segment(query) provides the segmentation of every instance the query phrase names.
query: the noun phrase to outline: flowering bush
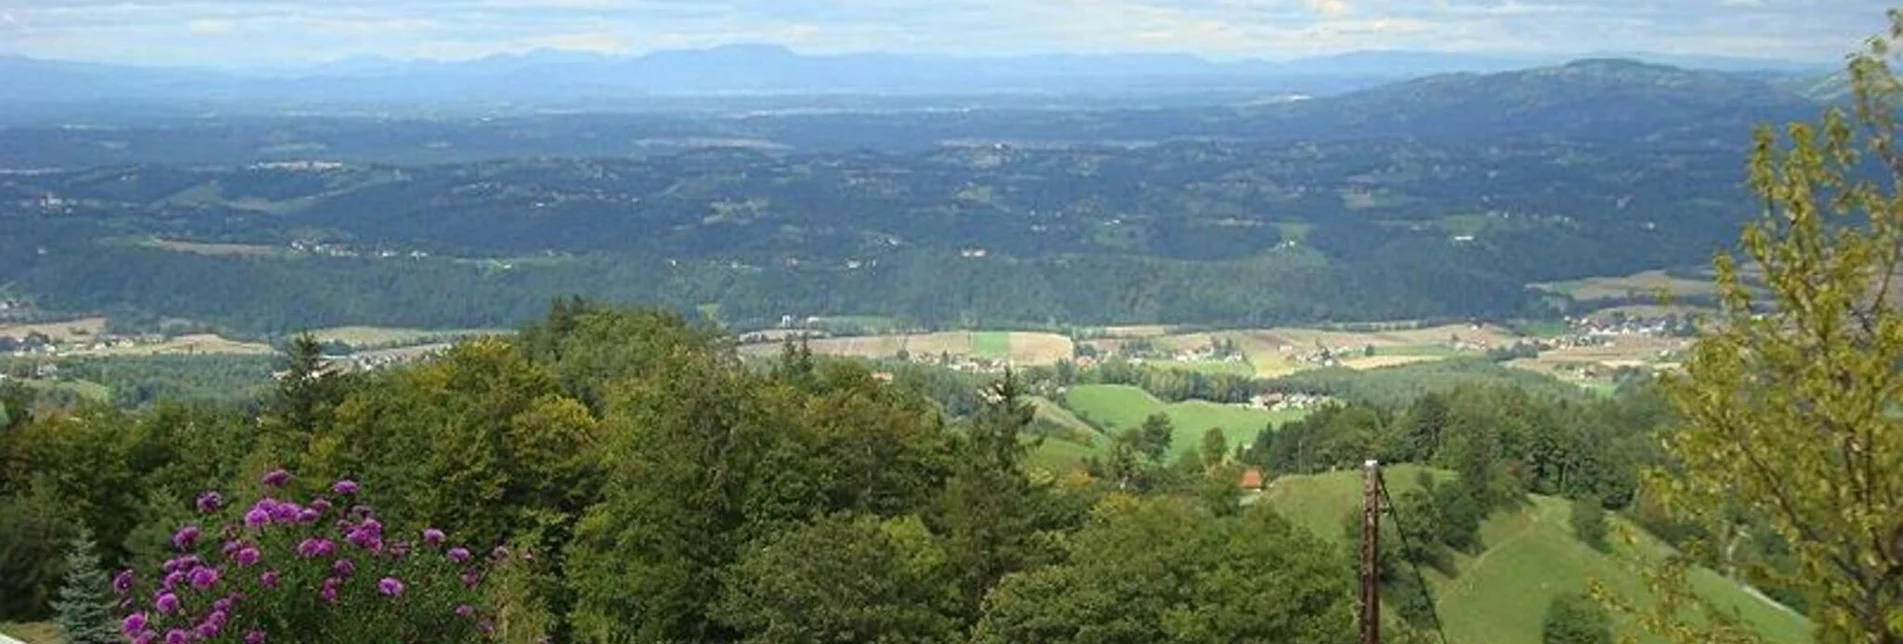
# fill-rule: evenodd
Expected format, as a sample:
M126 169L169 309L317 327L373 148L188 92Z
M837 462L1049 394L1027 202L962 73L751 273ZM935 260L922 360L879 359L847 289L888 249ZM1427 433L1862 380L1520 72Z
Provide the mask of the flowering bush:
M485 559L449 542L449 535L432 527L415 536L388 534L371 507L351 503L359 489L355 481L337 481L326 494L301 503L272 497L283 492L293 477L280 469L263 477L264 493L248 507L228 506L219 492L207 492L196 499L202 522L179 527L171 539L178 552L155 571L122 570L112 581L125 612L120 629L131 642L177 644L187 642L457 642L483 639L492 629L489 615L478 604L478 587L490 562L507 556L501 548Z

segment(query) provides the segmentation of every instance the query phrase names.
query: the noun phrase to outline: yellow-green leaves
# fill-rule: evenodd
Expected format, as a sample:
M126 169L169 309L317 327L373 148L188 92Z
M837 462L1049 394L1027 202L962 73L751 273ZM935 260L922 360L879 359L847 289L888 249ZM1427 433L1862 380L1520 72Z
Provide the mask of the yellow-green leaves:
M1722 312L1687 362L1684 375L1666 380L1666 390L1685 422L1663 442L1672 466L1648 476L1648 487L1676 517L1700 524L1713 539L1689 549L1727 569L1730 544L1755 525L1773 531L1792 547L1792 566L1745 566L1752 579L1799 590L1810 597L1816 640L1829 643L1903 643L1903 625L1894 615L1903 602L1903 548L1892 546L1892 535L1903 529L1903 422L1895 412L1903 380L1903 320L1889 294L1903 251L1903 209L1892 180L1903 176L1895 157L1896 79L1885 62L1888 44L1880 41L1850 63L1858 105L1851 115L1833 109L1816 124L1792 124L1779 139L1767 129L1757 133L1748 177L1765 210L1742 234L1743 267L1724 255L1715 262ZM1735 636L1711 618L1693 626L1681 620L1689 594L1682 562L1655 570L1650 578L1663 601L1641 621L1657 634L1679 642L1731 641Z

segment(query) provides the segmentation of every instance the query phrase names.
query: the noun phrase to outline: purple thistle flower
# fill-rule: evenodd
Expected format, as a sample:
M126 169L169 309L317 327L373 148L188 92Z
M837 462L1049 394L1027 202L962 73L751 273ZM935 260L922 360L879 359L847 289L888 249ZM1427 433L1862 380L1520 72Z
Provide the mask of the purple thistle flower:
M334 604L338 602L338 591L336 586L327 584L320 589L320 596L326 604Z
M473 616L475 612L474 607L468 604L460 604L455 609L455 614L461 617L467 618Z
M229 615L226 609L216 609L208 614L204 622L210 624L214 624L220 629L229 622Z
M207 590L216 585L220 577L218 570L213 567L201 567L194 570L191 574L191 586L199 590Z
M343 578L348 578L355 572L356 568L353 561L341 558L333 563L332 572L336 577Z
M141 612L137 612L126 616L122 622L122 631L128 636L132 636L145 629L147 622L146 614Z
M432 547L440 546L446 538L446 534L442 530L435 528L426 528L422 533L423 541L428 545Z
M299 544L298 551L300 556L304 558L312 558L330 555L334 550L334 544L327 539L307 538Z
M230 610L234 602L232 595L214 600L212 607L213 611L218 612L225 612Z
M296 521L301 513L302 508L293 503L286 502L278 504L270 513L272 520L279 523L291 523Z
M216 638L221 629L218 625L208 621L198 624L194 630L197 637L202 640L210 640Z
M119 572L113 579L113 589L118 594L123 595L129 592L135 584L136 578L134 571L130 569L126 569Z
M184 630L174 628L167 632L165 639L165 644L189 644L191 636Z
M179 600L175 594L166 591L155 598L155 606L160 613L169 615L178 613L180 607Z
M167 574L161 581L161 589L167 591L174 589L186 581L186 572L182 570L175 570Z
M195 503L196 507L199 512L209 514L215 512L222 507L224 502L221 494L215 491L207 491L198 496Z
M462 573L461 578L464 584L468 588L473 588L479 584L481 580L481 575L478 570L471 568Z
M373 510L370 506L364 505L355 505L350 508L346 514L351 518L358 519L369 519L373 514Z
M254 547L245 547L236 553L235 558L239 565L246 568L254 566L261 560L262 555L260 550Z
M316 510L320 513L326 513L333 507L329 500L322 498L317 498L312 500L308 507Z
M178 570L181 560L177 558L171 558L164 562L162 566L162 571L166 573L170 573Z
M279 585L280 575L276 570L270 570L260 574L259 582L262 587L269 589L274 589Z
M264 631L255 629L248 632L245 636L244 640L245 644L262 644L267 640Z
M308 507L300 510L296 518L296 523L307 524L314 523L320 519L322 515L321 511Z
M380 593L389 597L397 597L402 595L405 589L404 584L398 579L391 577L386 577L378 581L378 588Z
M333 493L341 495L353 495L357 493L359 489L359 485L354 481L347 479L336 481L331 488Z
M282 488L288 485L292 478L292 474L281 468L272 471L264 475L262 481L265 485L276 488Z
M244 515L243 520L246 527L251 528L260 528L270 523L271 519L270 513L263 509L254 507Z
M509 555L509 550L503 546L498 546L492 550L491 558L495 560L501 560L506 559Z
M190 549L199 537L201 533L200 527L193 525L186 525L174 534L172 540L173 544L181 551Z
M246 545L244 542L235 539L225 541L222 547L222 553L227 556L232 556L237 551Z
M494 623L492 620L485 618L478 623L478 630L485 634L489 634L493 633L495 628Z
M459 564L468 562L472 556L468 549L461 547L456 547L451 549L447 552L447 556L451 561Z
M390 544L387 554L393 558L398 559L404 559L408 557L412 548L412 543L408 541L400 541Z

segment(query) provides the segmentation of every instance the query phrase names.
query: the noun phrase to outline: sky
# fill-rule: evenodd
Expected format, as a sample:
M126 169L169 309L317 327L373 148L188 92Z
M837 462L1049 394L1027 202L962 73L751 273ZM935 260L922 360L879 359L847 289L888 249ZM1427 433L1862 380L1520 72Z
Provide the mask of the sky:
M1832 62L1884 27L1885 0L0 0L0 54L106 62L231 67L296 65L365 56L405 59L466 59L546 48L622 54L745 43L778 44L809 55L873 51L980 56L1055 53L1161 52L1194 54L1218 60L1250 58L1283 59L1370 49L1397 49L1536 54L1630 52L1722 55Z

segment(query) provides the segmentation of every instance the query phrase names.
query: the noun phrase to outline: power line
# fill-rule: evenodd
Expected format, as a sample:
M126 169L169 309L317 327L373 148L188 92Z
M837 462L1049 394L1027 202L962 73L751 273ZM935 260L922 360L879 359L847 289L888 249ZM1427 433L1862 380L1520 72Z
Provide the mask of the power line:
M1437 633L1442 644L1448 642L1441 619L1438 615L1437 606L1430 592L1426 578L1417 565L1410 557L1402 556L1416 575L1420 591L1425 599ZM1378 467L1375 472L1381 496L1395 522L1397 532L1401 537L1405 551L1413 549L1408 533L1401 521L1398 505L1394 503L1389 493L1385 478Z

